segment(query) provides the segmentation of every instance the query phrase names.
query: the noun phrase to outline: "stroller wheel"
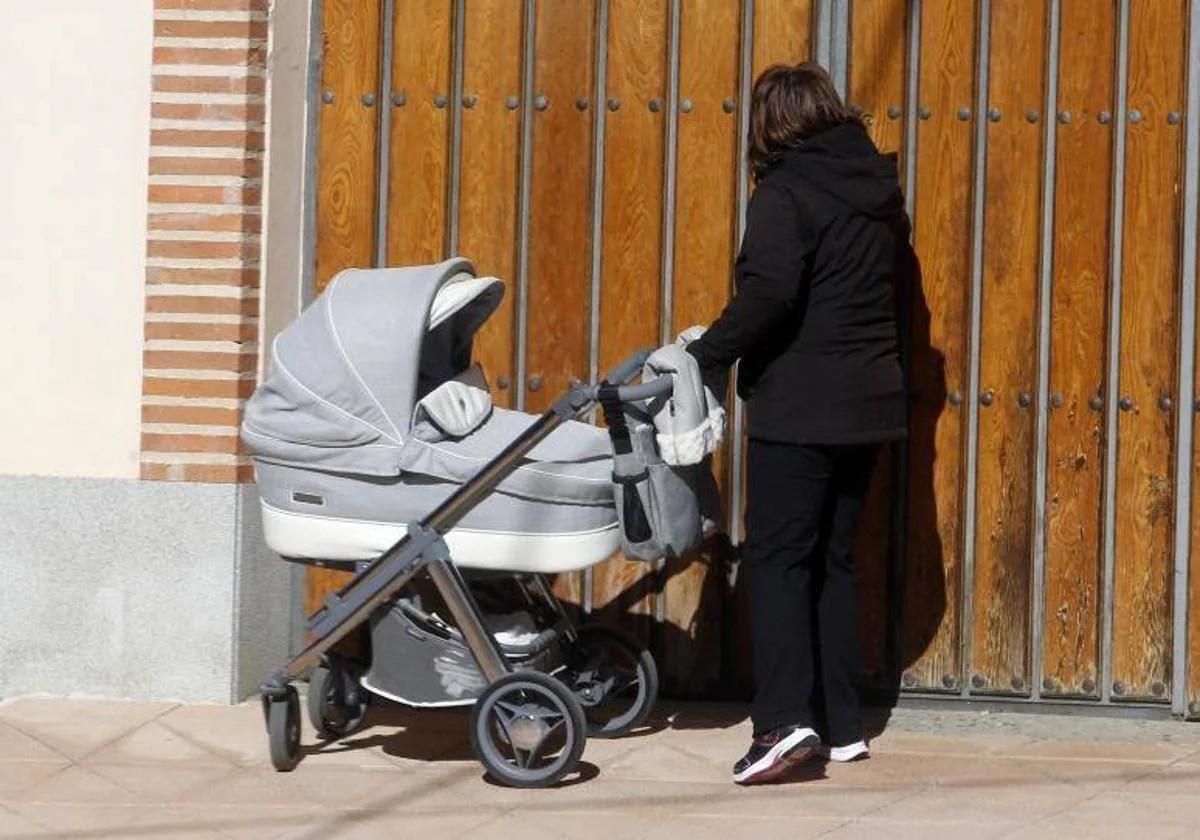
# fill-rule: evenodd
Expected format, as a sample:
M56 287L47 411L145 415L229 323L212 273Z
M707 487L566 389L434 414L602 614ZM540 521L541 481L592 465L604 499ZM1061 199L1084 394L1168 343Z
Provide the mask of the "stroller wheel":
M586 739L586 725L582 709L572 692L553 677L537 671L524 671L505 675L486 688L473 707L471 722L471 742L475 754L493 778L510 786L525 788L545 787L556 783L575 768L583 751Z
M293 770L300 761L300 707L298 695L295 687L288 685L284 697L280 698L263 697L266 713L270 756L272 764L277 771L286 772Z
M564 680L579 700L588 722L588 732L591 737L612 738L626 734L644 722L653 709L658 696L659 682L656 664L651 653L629 635L614 629L596 625L586 625L578 629L577 637L568 654L568 667Z
M307 704L309 719L321 740L334 740L349 734L362 725L368 706L366 692L359 686L356 678L344 668L332 663L327 663L315 668L308 683ZM358 695L349 697L352 702L348 702L347 694Z

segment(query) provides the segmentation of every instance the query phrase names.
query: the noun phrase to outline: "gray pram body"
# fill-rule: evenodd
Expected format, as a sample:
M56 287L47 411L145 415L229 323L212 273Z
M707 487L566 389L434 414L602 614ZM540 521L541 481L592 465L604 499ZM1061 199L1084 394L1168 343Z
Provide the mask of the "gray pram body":
M474 277L470 263L460 259L426 267L342 272L300 318L276 339L266 380L247 405L242 435L254 458L267 543L281 555L296 560L357 561L375 559L404 533L404 528L443 501L537 418L532 414L480 406L477 426L461 437L446 432L420 410L419 403L447 381L469 373L470 339L499 303L504 288L499 281ZM446 538L458 567L541 573L573 571L602 561L619 550L620 537L611 479L613 450L603 429L571 420L541 442L502 487L471 510Z
M430 267L343 271L274 343L266 377L246 406L241 436L254 459L267 543L286 559L353 570L356 576L309 618L310 643L262 687L274 765L288 771L298 762L298 705L291 680L315 668L309 687L309 715L322 737L339 737L361 724L370 693L415 705L473 704L472 737L478 756L494 775L512 785L540 786L558 779L576 763L585 733L619 735L645 720L658 689L653 660L640 644L603 628L575 625L552 594L547 575L585 568L613 556L623 545L642 558L685 550L700 537L693 489L655 456L652 431L638 425L651 404L670 393L669 377L631 389L608 390L609 404L630 406L634 447L614 459L615 434L573 419L597 403L598 385L575 387L540 417L493 407L481 373L470 366L472 337L500 302L504 285L492 278L476 278L468 260L452 259ZM481 610L476 584L499 578L515 585L519 610ZM658 528L625 540L630 510L657 525L664 516L684 520L684 529ZM641 374L642 352L613 374L621 385ZM535 710L515 723L505 717L512 708ZM609 715L613 702L629 707ZM545 744L565 737L562 749Z

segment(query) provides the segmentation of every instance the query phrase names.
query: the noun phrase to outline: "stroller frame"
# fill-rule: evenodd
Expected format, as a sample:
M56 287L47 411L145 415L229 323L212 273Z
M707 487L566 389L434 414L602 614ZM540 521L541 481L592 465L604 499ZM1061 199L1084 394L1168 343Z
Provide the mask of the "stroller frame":
M577 417L597 405L599 385L574 384L545 413L427 516L409 525L405 536L365 567L340 591L327 595L324 602L306 621L313 640L261 684L261 698L269 735L272 761L277 770L290 771L299 761L299 701L292 681L319 664L332 647L369 619L373 612L391 600L421 571L428 572L488 685L488 691L510 676L520 676L539 684L554 679L526 671L516 672L485 625L481 611L458 568L443 537L474 507L495 490L537 445L563 423ZM618 397L623 403L651 399L670 391L672 384L669 375L637 386L628 385L641 371L650 351L641 350L629 357L607 376L603 384L617 385ZM583 732L566 765L547 775L504 779L513 785L544 786L558 780L575 766L583 745ZM567 618L542 576L536 576L537 588L563 618ZM567 638L574 642L575 631L569 621L563 621ZM582 722L582 711L575 714L577 729ZM534 690L547 691L548 685L534 685ZM496 769L481 755L488 769Z

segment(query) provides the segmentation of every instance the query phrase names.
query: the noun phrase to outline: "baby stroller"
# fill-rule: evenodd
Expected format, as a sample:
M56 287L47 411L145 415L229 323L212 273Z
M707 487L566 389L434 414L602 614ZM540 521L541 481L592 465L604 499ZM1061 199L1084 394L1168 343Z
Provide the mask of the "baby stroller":
M469 734L475 754L495 779L517 787L552 785L576 767L588 736L622 735L646 719L657 697L655 661L640 643L608 628L574 624L553 595L546 576L597 565L624 546L636 556L678 554L700 539L700 520L689 474L661 464L647 419L673 389L670 375L633 385L648 354L636 353L598 385L576 385L540 417L493 407L481 371L470 364L472 337L502 300L503 284L494 278L476 278L468 260L454 259L428 267L343 271L275 342L268 373L246 407L241 437L254 458L266 542L287 560L353 571L356 576L308 619L308 645L261 686L271 758L276 770L291 771L299 762L300 706L292 681L311 669L307 714L321 738L339 738L361 725L372 694L416 706L473 705ZM497 580L506 582L519 608L484 610L480 593L496 596ZM610 431L573 420L603 402ZM350 641L359 641L357 653L344 652Z

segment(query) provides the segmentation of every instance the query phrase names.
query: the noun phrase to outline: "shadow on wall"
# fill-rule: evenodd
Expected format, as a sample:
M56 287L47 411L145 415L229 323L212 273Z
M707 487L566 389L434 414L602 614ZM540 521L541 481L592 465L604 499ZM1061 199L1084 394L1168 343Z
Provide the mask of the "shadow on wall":
M904 353L909 402L909 429L906 495L902 509L905 521L898 523L904 536L902 553L893 565L894 579L888 581L892 601L893 655L895 669L883 698L892 706L899 692L902 676L920 661L937 637L947 611L946 559L938 513L938 496L935 490L938 455L959 463L957 453L938 452L937 427L948 406L945 356L932 342L931 329L932 317L925 291L923 270L916 253L909 247L908 268L901 282L912 292L902 298L907 308L900 313L907 326Z

